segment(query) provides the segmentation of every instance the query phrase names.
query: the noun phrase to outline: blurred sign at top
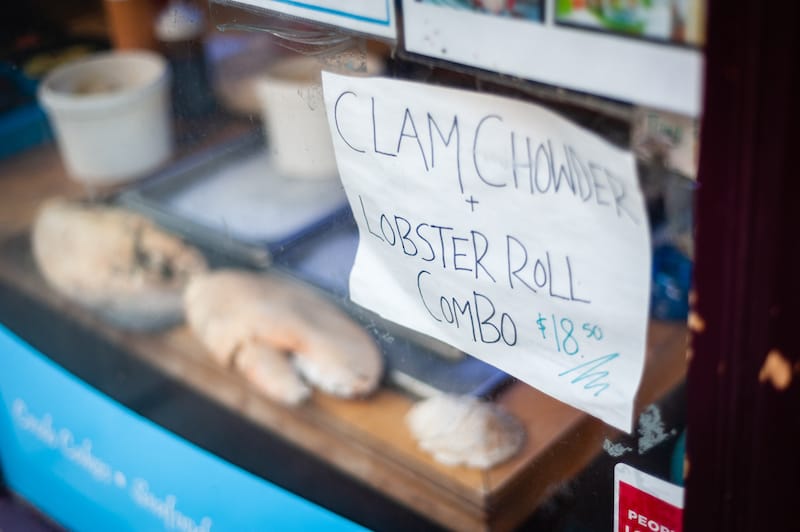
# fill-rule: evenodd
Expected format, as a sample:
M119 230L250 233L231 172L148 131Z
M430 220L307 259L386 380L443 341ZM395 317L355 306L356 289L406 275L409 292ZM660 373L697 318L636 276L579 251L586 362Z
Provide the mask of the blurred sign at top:
M705 14L705 0L554 0L550 2L543 0L402 0L404 44L409 52L638 105L691 117L700 115Z
M337 0L235 0L235 3L251 5L268 10L339 27L361 33L369 34L388 39L396 39L396 20L393 0L349 0L345 1Z

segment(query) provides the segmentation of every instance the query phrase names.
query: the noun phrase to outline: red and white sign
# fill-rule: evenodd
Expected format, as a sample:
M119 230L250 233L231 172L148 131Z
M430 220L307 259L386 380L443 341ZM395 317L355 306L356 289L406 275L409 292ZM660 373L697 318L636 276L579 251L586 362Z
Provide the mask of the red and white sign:
M625 464L619 463L615 468L615 504L614 531L619 532L681 532L683 519L683 488L672 484L637 470Z

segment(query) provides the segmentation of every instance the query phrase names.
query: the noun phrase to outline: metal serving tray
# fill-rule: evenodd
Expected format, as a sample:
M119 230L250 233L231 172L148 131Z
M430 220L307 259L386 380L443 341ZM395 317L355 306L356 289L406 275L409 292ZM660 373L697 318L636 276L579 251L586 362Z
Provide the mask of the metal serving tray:
M273 168L261 134L252 132L179 161L139 184L122 192L117 198L120 203L145 214L167 229L195 243L255 267L263 267L271 263L271 257L296 241L330 224L337 218L349 212L345 194L337 177L319 181L282 178Z
M118 195L115 201L149 217L162 226L201 248L208 254L212 266L236 266L260 269L273 269L315 286L357 320L373 335L386 359L389 381L416 395L425 396L440 392L488 396L509 379L505 373L437 340L385 320L350 302L348 281L358 245L358 231L338 180L301 182L283 179L271 172L262 137L256 134L247 135L205 151L177 163ZM268 225L277 221L282 224L277 229Z

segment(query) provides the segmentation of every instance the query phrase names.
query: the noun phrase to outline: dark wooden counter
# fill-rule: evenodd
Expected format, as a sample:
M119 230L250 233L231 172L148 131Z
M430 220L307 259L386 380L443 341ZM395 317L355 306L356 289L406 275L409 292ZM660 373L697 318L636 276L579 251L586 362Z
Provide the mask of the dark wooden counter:
M573 477L602 452L602 441L620 434L594 418L549 397L524 384L515 381L496 399L525 423L529 434L523 450L512 460L487 472L440 465L416 447L402 420L414 400L398 390L384 388L368 400L347 401L316 393L310 402L296 409L281 407L250 392L242 380L205 359L202 348L184 325L152 335L126 333L111 327L59 297L44 284L32 262L25 234L40 200L51 195L81 195L81 188L67 179L55 149L47 145L0 163L0 282L8 293L49 311L103 345L112 346L218 406L229 416L261 429L264 438L278 438L309 457L311 464L323 464L392 501L442 526L460 530L509 529L519 524L545 499L554 486ZM685 376L685 326L652 321L649 327L647 361L637 404L642 408L677 386ZM31 336L36 327L21 325ZM219 434L215 440L236 436Z

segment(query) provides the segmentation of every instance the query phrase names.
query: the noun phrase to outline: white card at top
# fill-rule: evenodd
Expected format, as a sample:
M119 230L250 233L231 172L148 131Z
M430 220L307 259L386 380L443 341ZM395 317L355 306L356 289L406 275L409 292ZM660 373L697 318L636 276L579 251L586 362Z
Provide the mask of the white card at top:
M350 0L346 1L332 0L233 0L238 3L251 5L270 10L359 32L366 33L390 39L396 39L396 25L394 0Z
M643 370L649 298L650 248L647 219L633 155L539 106L500 97L383 78L356 78L323 73L324 94L340 175L360 231L359 246L350 278L351 300L387 319L442 340L493 365L552 396L624 430L631 430L634 398Z

